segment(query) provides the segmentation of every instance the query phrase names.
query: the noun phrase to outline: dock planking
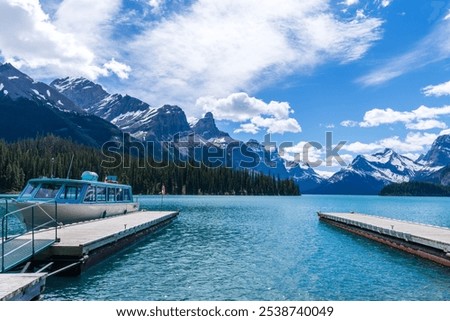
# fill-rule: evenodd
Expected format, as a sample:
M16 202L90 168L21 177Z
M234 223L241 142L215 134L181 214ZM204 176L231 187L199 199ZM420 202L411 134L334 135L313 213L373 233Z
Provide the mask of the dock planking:
M358 213L322 213L318 213L320 219L338 227L396 248L450 267L450 228L434 226L382 217Z
M95 220L65 225L61 226L57 231L57 236L59 240L34 258L34 262L41 264L51 262L55 262L53 269L59 269L72 264L77 265L72 268L65 274L79 274L85 269L116 253L147 235L165 226L178 216L179 212L175 211L140 211L132 213ZM35 231L35 240L47 239L56 232L53 230Z
M24 301L35 300L39 298L43 290L44 290L47 273L34 273L12 274L5 273L0 275L0 301Z

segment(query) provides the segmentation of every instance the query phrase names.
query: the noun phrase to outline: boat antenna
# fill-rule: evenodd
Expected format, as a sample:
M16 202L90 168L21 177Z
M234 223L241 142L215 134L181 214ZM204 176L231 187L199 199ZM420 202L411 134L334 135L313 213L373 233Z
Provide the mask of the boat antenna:
M67 177L65 178L69 179L70 178L70 174L73 162L74 156L74 154L72 154L72 156L71 160L67 174Z
M54 177L53 173L54 167L54 159L52 156L51 161L51 173L50 174L52 179Z

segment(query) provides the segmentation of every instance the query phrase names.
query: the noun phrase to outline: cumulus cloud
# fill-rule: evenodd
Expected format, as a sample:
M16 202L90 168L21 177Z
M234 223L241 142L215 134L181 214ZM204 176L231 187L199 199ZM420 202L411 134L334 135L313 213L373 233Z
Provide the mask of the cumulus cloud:
M331 60L345 63L361 58L375 41L380 39L382 20L377 18L356 18L350 19L337 16L331 9L328 0L285 0L282 5L270 0L248 0L244 1L222 0L197 0L189 9L168 17L152 25L133 40L129 47L130 61L134 61L133 72L138 88L135 93L157 103L167 102L178 103L188 106L199 97L206 96L223 97L237 91L255 92L269 83L273 83L282 76L295 72L309 71L316 66Z
M438 135L432 133L414 132L409 132L403 141L399 136L394 136L382 139L375 142L369 143L356 142L344 145L341 149L357 154L371 154L375 152L381 151L386 148L390 148L402 154L416 155L413 153L420 153L425 152L438 136Z
M444 122L433 119L429 119L425 120L421 120L416 123L408 123L405 125L407 129L418 130L426 130L436 128L444 129L448 127L447 126Z
M336 170L344 165L351 163L353 159L353 155L349 154L339 153L339 158L335 157L331 157L327 158L326 148L319 143L313 142L302 141L292 146L280 146L279 154L283 158L289 161L294 161L312 166L315 171L317 167L330 170L331 167L336 167Z
M406 128L418 130L426 130L434 128L438 128L442 129L447 127L446 123L437 119L442 116L450 115L450 106L436 107L428 107L423 105L412 111L398 111L391 108L381 109L375 108L366 112L363 118L363 121L358 123L354 121L348 120L341 122L341 125L345 127L353 127L357 125L361 127L376 127L382 125L398 123L405 123Z
M293 160L297 162L308 163L316 163L321 161L324 157L324 151L322 147L322 149L318 148L320 146L315 146L310 142L302 141L294 145L288 147L280 148L279 152L281 157L288 160Z
M236 133L245 132L255 134L264 128L268 133L301 132L301 128L296 119L289 117L294 112L288 102L282 102L272 101L268 103L254 97L250 97L247 93L240 92L234 93L224 98L215 98L211 96L201 97L196 100L196 108L206 112L211 111L217 120L230 120L234 122L247 122L240 125L240 128L235 131Z
M380 109L376 108L366 112L364 116L364 121L358 124L362 127L374 127L378 126L382 124L390 124L398 122L403 122L408 123L415 119L414 113L410 112L404 112L396 111L390 108L384 109Z
M430 146L437 137L437 134L425 133L408 133L406 139L402 140L397 136L392 137L384 139L379 141L379 144L388 148L391 148L395 150L400 153L424 152L428 146Z
M2 31L0 35L0 54L6 62L11 62L17 67L26 71L34 68L33 75L37 77L51 77L68 75L82 75L92 79L107 75L116 68L105 68L103 64L111 64L112 51L108 45L104 46L108 38L107 30L111 21L111 17L116 13L121 4L121 0L103 0L94 2L86 0L65 0L60 3L52 20L43 10L39 0L1 0L0 5L0 27Z
M437 97L450 95L450 81L435 85L430 85L423 88L422 91L426 96L437 96Z
M104 64L104 67L115 74L121 79L128 79L129 74L131 71L131 67L125 64L118 62L113 58L108 62Z

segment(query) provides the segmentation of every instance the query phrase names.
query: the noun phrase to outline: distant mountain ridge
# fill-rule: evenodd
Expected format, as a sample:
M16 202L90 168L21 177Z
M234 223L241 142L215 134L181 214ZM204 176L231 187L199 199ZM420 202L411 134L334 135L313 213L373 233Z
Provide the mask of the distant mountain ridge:
M27 75L21 72L9 63L0 64L0 97L9 97L13 102L21 98L36 102L41 103L59 110L73 112L84 113L83 109L82 109L71 100L57 90L49 86L44 83L35 81Z
M255 140L244 142L234 139L227 133L218 129L212 113L208 112L193 124L189 124L183 110L178 106L166 105L156 108L136 98L126 95L108 93L102 86L84 78L63 78L52 81L50 85L35 81L9 64L0 65L0 137L11 140L29 137L34 137L38 134L52 133L64 137L69 137L84 144L100 147L106 141L120 141L125 132L138 141L161 143L170 142L173 148L170 152L169 158L181 157L182 160L202 160L205 151L215 151L222 156L221 163L236 169L244 169L273 176L276 179L292 179L300 186L302 193L341 194L378 194L381 189L388 184L415 181L420 181L446 185L450 185L450 134L438 137L427 153L415 161L401 155L390 149L370 155L359 155L347 166L327 179L316 173L313 168L301 163L288 161L280 156L279 151Z
M407 157L400 155L391 149L386 149L382 152L379 152L372 155L358 155L347 168L343 168L321 184L321 185L312 191L312 193L323 194L378 194L384 186L394 183L401 183L415 181L431 182L446 185L449 183L448 174L442 175L443 168L442 164L450 165L450 161L449 135L444 135L437 138L428 153L417 161L412 160Z
M114 125L98 117L89 114L55 89L41 82L36 82L31 78L18 70L10 64L2 64L0 68L0 137L9 141L26 138L33 138L38 135L53 134L66 138L70 138L77 142L90 146L101 147L105 141L119 141L123 133Z
M177 106L165 105L159 108L155 108L137 98L108 93L98 84L83 78L72 78L68 77L51 81L51 86L74 101L88 113L93 114L111 122L135 138L143 141L162 142L172 142L179 152L181 159L194 158L198 160L203 156L199 155L206 148L216 148L224 150L222 164L231 164L234 169L241 169L240 164L247 164L248 157L242 155L242 151L255 154L261 162L252 167L247 169L285 179L292 178L300 185L309 188L315 187L323 180L313 169L291 163L287 167L287 161L279 156L278 151L269 153L262 144L255 141L250 141L246 143L233 139L229 134L218 129L212 113L208 112L194 124L190 125L183 110ZM175 136L180 142L191 141L191 151L184 151L185 143L174 142ZM227 149L230 144L242 147L232 150L231 155Z

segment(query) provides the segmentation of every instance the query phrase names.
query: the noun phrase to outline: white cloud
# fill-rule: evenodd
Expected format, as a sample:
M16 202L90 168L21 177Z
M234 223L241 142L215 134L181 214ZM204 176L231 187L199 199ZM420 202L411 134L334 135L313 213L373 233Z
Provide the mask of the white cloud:
M148 2L152 9L151 10L153 14L160 14L162 9L162 6L165 1L166 0L149 0Z
M415 115L411 112L402 112L396 111L390 108L384 109L380 109L376 108L366 112L364 116L364 121L358 124L362 127L373 127L378 126L382 124L390 124L398 122L403 122L408 123L415 119Z
M343 165L342 161L349 165L353 159L353 155L340 153L339 154L340 159L339 160L334 157L332 157L327 161L326 147L316 142L311 142L301 141L295 145L288 147L284 147L280 146L279 152L281 157L287 160L294 161L312 166L315 171L317 167L324 169L326 168L329 171L334 166L336 171Z
M413 152L422 151L424 150L423 146L408 143L401 140L398 136L394 136L394 137L387 138L380 141L378 142L382 145L387 148L390 148L400 153L409 152Z
M444 20L446 20L450 19L450 9L447 14L444 18Z
M155 105L164 103L181 104L192 116L201 116L193 104L198 97L207 96L223 97L238 91L255 92L287 75L299 72L309 72L316 66L331 61L347 63L361 58L374 43L381 38L382 19L356 14L351 18L347 13L341 16L330 0L285 0L282 5L270 0L211 0L183 1L183 9L165 14L166 0L141 0L148 7L141 12L143 16L149 11L161 15L161 19L151 21L146 17L136 17L138 10L125 11L126 7L121 0L48 0L44 2L50 16L43 10L39 0L0 0L0 53L2 60L13 63L27 73L33 68L33 77L48 79L61 76L80 75L92 79L116 73L119 78L126 79L129 75L129 83L122 82L116 86L128 86L132 83L133 90L126 91ZM127 23L120 23L124 17L135 17L136 19L126 18ZM357 0L344 0L348 4L355 4ZM126 65L133 69L132 75Z
M318 148L322 146L315 146L312 142L301 141L295 145L288 147L280 148L279 152L281 157L285 159L294 160L297 162L308 163L316 163L321 161L324 157L324 148Z
M427 133L415 132L417 133L411 132L413 133L408 133L406 139L405 137L405 142L409 144L427 146L431 145L438 136L438 135L431 133Z
M300 132L301 128L297 121L293 118L288 117L294 112L288 102L282 102L272 101L268 103L254 97L250 97L247 93L239 92L241 93L234 93L224 98L215 98L210 96L198 98L196 102L196 108L205 112L209 111L213 113L215 118L219 120L230 120L234 122L248 122L240 125L240 128L235 131L236 133L243 132L251 133L255 134L263 128L269 133Z
M389 6L391 4L391 0L378 0L379 3L381 7L385 8Z
M344 150L358 154L365 154L384 149L385 148L381 145L377 143L362 143L358 141L353 143L347 144L346 144L341 148Z
M408 129L424 130L434 128L446 128L447 126L444 122L436 120L439 117L445 115L450 115L450 106L436 107L428 107L423 105L412 111L397 111L390 108L382 109L375 108L366 112L364 116L363 121L359 123L359 127L374 127L386 124L391 124L399 122L403 122ZM351 124L355 124L350 121L345 121L340 124L349 122Z
M255 129L260 129L265 128L268 133L276 134L274 133L283 134L289 132L296 133L301 132L301 128L296 119L292 118L282 119L277 119L272 117L264 118L260 116L256 116L250 120ZM242 124L240 128L234 131L236 133L245 131L246 127L242 127ZM243 124L244 126L247 124Z
M358 81L367 86L381 84L391 80L415 69L421 68L430 64L450 58L450 39L448 35L450 32L450 19L445 19L438 23L431 32L417 43L413 48L413 49L398 56L392 58L368 74L358 79ZM384 3L389 5L388 1Z
M380 28L382 20L375 18L353 19L341 18L333 13L328 0L284 0L282 6L271 0L248 0L244 1L222 0L198 0L189 9L168 17L152 25L129 45L130 58L137 87L136 94L145 97L156 104L164 102L178 103L189 107L198 97L205 96L223 97L233 92L244 90L252 93L283 76L295 72L309 71L316 66L331 60L347 62L361 58L375 41L381 38Z
M104 67L114 73L121 79L128 79L129 74L131 71L131 67L125 64L118 62L113 58L108 62L104 64Z
M407 129L418 130L426 130L436 128L443 129L447 128L447 126L444 122L433 119L429 119L425 120L421 120L416 123L408 123L405 125Z
M437 137L437 134L425 133L408 133L406 139L402 140L397 136L395 136L383 139L378 142L381 145L387 148L390 148L400 153L424 152L428 146L430 146Z
M439 134L439 136L444 135L450 135L450 129L444 129L446 130L442 130Z
M355 5L359 3L359 0L346 0L341 3L347 5L345 6L350 6Z
M94 2L86 0L63 0L55 11L53 20L43 11L39 0L1 0L0 5L0 49L0 54L6 62L10 62L25 71L33 69L33 76L50 78L58 76L75 75L82 75L92 79L107 75L108 71L103 65L111 59L113 50L108 49L108 36L106 32L113 16L120 7L121 0L103 0Z
M372 143L363 143L358 141L350 144L345 144L341 149L357 154L371 154L382 150L386 148L390 148L401 154L408 154L413 157L418 153L425 152L438 136L438 135L430 133L414 132L409 132L403 141L399 136L394 136L382 139ZM416 159L416 157L411 159Z
M119 12L121 4L121 0L98 0L94 1L88 0L63 0L59 6L55 16L54 24L60 30L74 34L80 40L84 43L97 49L97 45L105 45L112 27L112 21L114 16Z
M450 95L450 81L435 85L429 85L422 89L422 92L427 96L436 96L438 97L443 96Z
M241 124L239 129L234 130L234 133L241 133L241 132L253 134L257 134L260 130L260 128L255 124L251 123L247 123L245 124Z
M91 75L97 75L101 69L94 64L95 54L72 34L62 32L56 28L42 9L38 0L28 0L24 1L12 0L0 1L0 38L1 54L7 62L12 62L17 68L27 67L36 68L44 66L50 69L57 69L65 65L70 69L76 70L80 65L85 73Z
M344 127L354 127L358 126L359 123L355 121L349 120L345 120L341 122L340 125Z

